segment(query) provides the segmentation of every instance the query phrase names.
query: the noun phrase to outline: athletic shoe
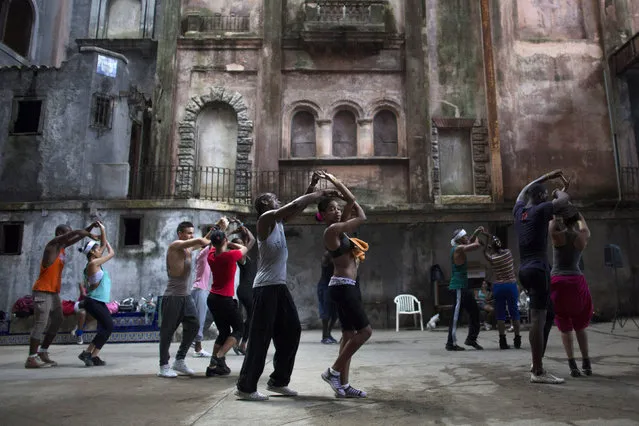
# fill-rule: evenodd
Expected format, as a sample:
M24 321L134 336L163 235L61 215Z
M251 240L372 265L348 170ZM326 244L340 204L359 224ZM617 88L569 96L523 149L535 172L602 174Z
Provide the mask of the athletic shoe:
M168 364L164 364L166 365L160 366L160 370L158 374L156 374L160 377L169 378L176 378L178 375L174 370L170 368Z
M463 351L466 349L462 347L457 345L458 344L452 345L448 345L447 343L446 348L446 350L449 351Z
M52 365L44 363L37 355L35 357L29 356L25 362L25 368L30 369L39 368L43 368L52 367L50 366Z
M269 396L262 394L261 393L257 391L250 393L244 392L237 390L233 394L238 397L238 399L242 400L251 401L265 401L269 399Z
M484 326L484 330L486 331L490 331L492 327L491 326L490 324L486 323Z
M97 357L92 357L91 360L94 366L105 366L107 363L103 360L100 358L96 356Z
M339 373L333 374L329 368L321 374L321 378L327 383L329 384L337 396L345 396L345 392L341 384L340 375Z
M333 344L337 344L339 343L336 339L331 336L328 336L328 338L331 342Z
M287 386L277 386L267 385L267 390L271 392L280 394L284 396L289 396L291 397L298 396L298 392L292 389Z
M80 345L84 344L83 337L82 335L76 335L76 342L79 346Z
M584 358L582 361L582 367L583 373L587 376L591 376L592 374L592 369L591 364L589 358Z
M330 338L326 337L327 338L323 338L321 341L322 344L332 344L334 343Z
M467 340L463 343L467 346L470 346L475 348L477 350L483 350L483 348L481 345L480 346L476 340L471 340L465 339Z
M80 355L78 355L78 358L85 363L86 366L89 367L94 365L92 361L91 353L86 351L82 351Z
M517 335L519 336L515 336L513 341L515 349L520 349L521 347L522 340L521 339L521 335Z
M230 374L231 370L225 363L225 357L220 358L213 356L211 358L210 364L207 368L206 373L206 377L210 377L218 375L222 376Z
M194 370L190 369L186 364L184 360L185 359L176 359L171 367L175 372L190 376L195 374Z
M58 365L56 361L51 360L48 354L48 352L39 352L38 355L39 357L42 361L43 362L53 367Z
M549 384L560 384L564 383L564 379L556 377L549 373L545 370L543 370L542 374L537 375L531 372L530 383Z
M345 387L344 386L345 396L343 397L350 398L365 398L367 397L367 393L365 391L357 389L349 385Z
M203 357L207 358L211 357L211 354L206 351L202 349L202 350L198 352L194 351L192 356L195 358L198 358Z

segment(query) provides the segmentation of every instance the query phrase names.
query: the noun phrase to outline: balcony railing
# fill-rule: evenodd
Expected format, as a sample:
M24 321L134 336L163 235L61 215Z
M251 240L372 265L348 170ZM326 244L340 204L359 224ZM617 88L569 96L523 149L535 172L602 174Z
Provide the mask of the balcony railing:
M632 68L639 71L639 31L611 55L611 60L612 64L617 74L622 74L626 71Z
M305 192L311 179L312 172L291 170L283 171L268 171L256 172L214 167L169 166L158 166L156 167L145 167L133 172L131 178L132 183L129 198L136 199L186 199L190 198L236 204L251 205L257 195L264 192L274 192L282 202L288 202ZM320 181L318 188L326 187L325 181Z
M353 30L362 30L385 31L385 19L386 1L372 1L322 0L318 1L306 0L305 5L305 29L311 30L316 29L327 29L338 27L354 27Z
M238 33L243 33L250 32L250 16L237 16L233 15L227 16L220 15L206 16L195 14L188 14L186 18L184 30L185 33L225 33L229 32Z
M621 171L622 173L622 188L623 198L627 200L639 200L639 167L622 167Z

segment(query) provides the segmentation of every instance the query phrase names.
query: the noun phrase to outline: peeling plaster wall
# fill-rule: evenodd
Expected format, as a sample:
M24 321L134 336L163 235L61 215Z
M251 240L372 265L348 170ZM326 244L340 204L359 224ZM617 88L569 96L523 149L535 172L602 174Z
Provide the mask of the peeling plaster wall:
M576 198L601 199L616 198L616 182L609 122L603 83L602 60L604 56L598 39L597 26L598 12L593 2L533 2L529 0L519 0L515 2L493 2L494 34L497 70L498 97L505 200L513 200L527 182L549 170L561 168L572 177L571 194ZM549 30L539 16L551 13L552 28L564 28L558 33ZM565 28L572 28L576 13L580 17L581 29L566 32ZM538 38L535 31L549 33L543 38Z

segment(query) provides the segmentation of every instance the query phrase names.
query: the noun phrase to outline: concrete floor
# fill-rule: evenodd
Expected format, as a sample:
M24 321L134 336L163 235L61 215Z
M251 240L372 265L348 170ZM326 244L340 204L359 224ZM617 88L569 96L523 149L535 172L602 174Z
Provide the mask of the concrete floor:
M369 398L362 400L337 399L318 375L336 357L337 346L320 345L318 331L304 331L291 384L301 395L295 399L278 397L262 403L238 401L232 394L242 358L231 353L226 359L233 372L225 378L206 378L203 373L209 360L187 358L188 364L199 373L193 378L162 379L155 376L157 365L157 344L115 344L104 347L103 356L109 366L86 368L76 357L80 350L78 346L53 346L50 355L61 364L56 368L29 370L23 369L26 347L0 347L0 425L192 425L239 424L279 425L288 424L335 425L339 424L530 425L639 425L639 332L632 323L610 335L610 324L595 324L590 335L594 376L570 379L558 332L553 328L546 363L551 372L566 378L566 384L553 386L529 384L530 360L527 341L523 350L499 351L496 331L481 332L480 339L486 350L454 353L444 351L445 331L375 331L371 340L356 356L352 365L351 383L369 391ZM271 370L271 352L260 387L263 391ZM467 330L458 332L462 342ZM178 345L172 344L173 355Z

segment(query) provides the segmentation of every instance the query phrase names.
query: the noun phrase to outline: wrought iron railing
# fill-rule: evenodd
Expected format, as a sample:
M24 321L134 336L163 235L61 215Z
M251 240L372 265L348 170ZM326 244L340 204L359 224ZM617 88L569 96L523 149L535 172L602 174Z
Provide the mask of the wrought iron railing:
M622 167L621 171L622 177L622 190L623 198L629 200L639 200L639 167Z
M241 33L250 32L250 16L238 16L232 15L228 16L220 15L205 16L196 14L191 14L186 16L186 26L184 31L194 33L209 33L232 32Z
M274 192L282 202L288 202L305 192L311 179L312 171L300 170L268 171L255 172L215 167L170 166L154 166L133 170L131 177L132 182L129 198L136 199L185 199L190 198L238 204L250 205L258 194L265 192ZM326 188L326 181L321 181L317 188Z
M306 0L305 5L305 19L306 23L312 23L341 26L358 25L384 24L384 14L387 2L380 0L375 1L331 0Z

